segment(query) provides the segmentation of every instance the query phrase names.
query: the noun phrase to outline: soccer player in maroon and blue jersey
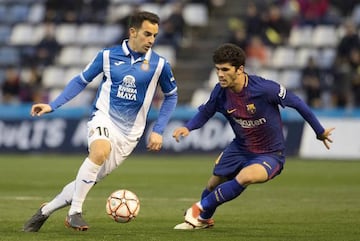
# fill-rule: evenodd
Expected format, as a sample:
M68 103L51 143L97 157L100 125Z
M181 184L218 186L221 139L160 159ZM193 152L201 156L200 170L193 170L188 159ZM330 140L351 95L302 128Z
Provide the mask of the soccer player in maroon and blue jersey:
M239 196L250 184L261 183L268 181L281 173L285 160L284 152L285 148L284 139L282 131L282 123L279 106L295 108L314 130L317 138L323 142L328 150L332 141L330 136L334 128L325 129L310 109L301 99L281 85L273 81L254 75L249 75L244 71L245 61L245 55L242 49L232 44L223 44L214 53L213 58L219 82L214 88L208 101L199 107L198 112L184 127L180 127L174 130L173 137L177 140L188 135L190 131L200 128L217 112L221 113L231 125L235 135L234 139L219 156L207 185L201 196L201 201L194 204L185 212L185 222L176 225L174 229L199 229L214 226L213 214L218 206Z

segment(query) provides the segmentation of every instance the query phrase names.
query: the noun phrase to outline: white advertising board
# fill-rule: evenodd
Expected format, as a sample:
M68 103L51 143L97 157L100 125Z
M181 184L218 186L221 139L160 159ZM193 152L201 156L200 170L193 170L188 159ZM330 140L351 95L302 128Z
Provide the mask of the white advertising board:
M327 150L321 141L317 140L314 132L311 128L307 123L305 124L301 141L299 156L305 158L313 158L336 159L343 159L360 160L360 141L359 137L360 133L360 118L320 118L320 121L325 128L336 127L331 137L333 139L333 143L330 144L330 150Z

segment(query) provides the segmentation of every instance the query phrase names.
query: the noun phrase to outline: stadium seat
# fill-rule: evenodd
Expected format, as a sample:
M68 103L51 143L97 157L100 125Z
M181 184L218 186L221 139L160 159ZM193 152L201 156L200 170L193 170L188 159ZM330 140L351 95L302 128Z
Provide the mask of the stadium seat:
M116 23L117 21L122 19L129 15L133 11L133 7L134 8L132 4L109 4L107 13L107 19L106 17L107 22L112 23Z
M185 21L187 25L192 26L200 27L207 26L208 24L208 10L205 4L197 3L187 3L184 8L183 11L183 16Z
M96 93L94 89L86 88L77 96L68 103L68 106L90 106L92 103L94 99Z
M34 44L36 44L40 42L44 37L46 32L46 24L44 24L40 23L42 24L38 24L33 27L34 32L33 33L33 40Z
M6 19L8 23L14 23L25 22L28 20L29 8L27 4L22 4L21 3L17 4L9 5L7 9L7 19Z
M31 5L31 6L29 10L28 18L28 22L33 23L40 23L44 20L45 12L45 7L43 3L38 3Z
M56 39L60 44L65 45L72 44L76 43L76 39L78 34L78 30L76 25L75 24L71 24L65 23L66 24L61 24L56 27L55 35Z
M210 89L214 88L214 87L219 81L216 73L216 69L214 68L213 68L210 73L209 78L206 85L204 86Z
M310 26L306 26L304 27L295 27L291 28L289 39L289 45L293 47L300 47L307 46L311 46L312 35L313 33L313 28Z
M64 88L51 88L48 93L48 97L49 101L51 101L55 100L57 96L59 96L63 89Z
M82 65L81 59L82 53L82 49L81 47L72 45L73 46L67 46L63 48L62 49L57 59L57 63L63 66L77 66Z
M69 84L67 83L74 78L74 77L78 75L82 72L83 68L79 67L69 67L64 69L64 73L63 77L65 84Z
M19 49L15 48L16 47L5 46L4 47L0 47L0 66L10 66L19 64L20 60L20 56Z
M312 57L317 61L319 55L319 51L317 49L313 48L305 47L301 47L303 48L299 48L296 53L296 67L300 68L304 68L308 62L310 56L311 57Z
M360 26L360 3L356 5L352 12L351 17L353 22L358 26Z
M158 15L160 15L161 11L161 7L162 8L160 4L154 3L144 3L139 6L140 10L145 11L147 11L152 12Z
M337 31L335 27L331 25L319 25L314 28L314 30L312 38L312 42L313 46L318 47L334 47L337 45L338 41L338 35Z
M203 104L204 103L209 99L210 93L211 91L207 89L203 88L199 88L201 89L196 89L193 94L191 99L190 106L196 108Z
M96 44L97 44L101 42L101 40L99 40L103 37L100 34L100 26L97 24L83 24L78 27L76 42L77 43L81 45Z
M8 43L9 40L11 35L12 30L10 26L6 25L0 25L0 44L4 44Z
M295 50L291 47L283 46L279 46L281 47L277 47L274 51L271 59L269 64L271 67L280 68L284 68L291 67L295 66Z
M107 25L101 27L100 32L100 37L101 35L100 41L102 41L98 44L106 45L119 44L114 41L117 41L123 34L124 30L122 26L114 24L112 25L107 24Z
M51 88L49 89L56 88L62 88L65 86L66 82L65 78L64 80L64 75L65 73L63 68L62 67L54 66L50 66L46 68L45 68L43 72L43 79L42 77L43 86L46 88Z
M332 48L323 48L320 52L317 60L319 67L323 68L324 69L330 69L333 64L335 60L336 56L336 49Z
M176 52L174 48L172 46L168 45L155 45L153 48L158 54L166 58L173 67L176 65Z
M0 84L1 86L5 78L5 70L6 69L0 68Z
M285 87L290 90L295 90L300 89L301 85L301 72L298 70L284 70L279 73L279 77L277 81L277 82L281 84Z
M275 69L271 69L266 68L258 70L257 75L258 75L266 79L273 80L273 81L277 81L279 76L279 71Z
M65 84L66 84L76 76L82 72L83 70L83 68L79 67L71 67L64 70L64 80ZM95 90L96 90L102 80L103 74L99 74L98 76L93 79L90 83L87 88L89 88Z
M5 4L0 4L0 23L5 23L7 20L7 5Z
M34 32L34 28L33 25L24 23L19 23L21 24L17 24L13 27L12 32L10 38L10 43L14 45L31 45L35 44Z
M89 46L82 49L81 61L80 59L81 64L85 66L86 65L91 61L92 61L97 54L97 53L102 49L96 46Z
M171 3L166 3L162 5L160 10L159 17L162 19L166 19L170 16L173 11L173 3L169 2Z

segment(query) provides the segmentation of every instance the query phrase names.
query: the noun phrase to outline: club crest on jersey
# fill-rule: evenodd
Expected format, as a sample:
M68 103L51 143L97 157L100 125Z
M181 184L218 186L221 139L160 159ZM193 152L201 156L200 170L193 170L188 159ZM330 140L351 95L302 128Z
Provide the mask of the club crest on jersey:
M135 77L131 75L126 75L123 79L122 83L120 84L118 89L117 96L118 97L124 99L137 101L136 100L137 91L135 81Z
M148 71L149 69L149 64L148 60L145 59L142 64L141 67L142 70L144 71Z
M256 108L254 104L252 103L247 105L246 104L247 111L248 113L253 115L254 114L256 113Z

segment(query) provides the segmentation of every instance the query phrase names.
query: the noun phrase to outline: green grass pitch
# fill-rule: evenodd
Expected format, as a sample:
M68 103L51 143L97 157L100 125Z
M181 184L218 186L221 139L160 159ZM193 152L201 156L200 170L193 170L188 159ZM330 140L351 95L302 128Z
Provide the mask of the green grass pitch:
M360 161L312 160L288 159L282 174L270 182L251 186L238 198L219 207L215 216L215 227L211 229L185 231L173 230L174 225L182 221L184 210L197 200L211 172L215 156L192 155L177 155L171 156L151 154L139 155L134 154L113 173L92 189L84 205L84 216L91 228L86 232L77 232L64 227L64 218L68 208L60 210L52 215L38 233L27 233L21 232L22 225L37 209L41 203L50 199L61 190L62 186L74 178L84 156L72 155L0 155L0 191L0 241L40 241L44 240L95 241L119 240L124 241L187 241L192 240L203 241L289 241L358 241L360 237ZM112 191L122 188L133 190L139 197L142 206L139 215L134 221L124 224L115 223L105 213L105 200Z

